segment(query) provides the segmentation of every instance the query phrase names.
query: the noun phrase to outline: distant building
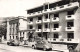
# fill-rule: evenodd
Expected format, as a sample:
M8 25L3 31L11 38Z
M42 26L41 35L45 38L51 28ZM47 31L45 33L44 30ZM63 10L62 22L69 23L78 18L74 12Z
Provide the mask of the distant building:
M16 17L13 17L9 19L7 19L7 40L14 39L20 39L18 40L22 41L27 38L26 33L28 33L24 30L27 30L27 21L26 17L20 16Z
M80 39L79 41L80 37L80 6L79 8L80 3L76 0L69 1L71 0L67 1L63 0L64 1L60 1L53 3L45 3L42 5L31 9L27 10L27 16L28 14L27 18L27 22L28 20L27 25L27 29L32 30L30 31L35 30L32 34L32 36L44 37L45 39L51 42L54 48L54 50L69 50L70 48L73 49L79 49L79 46L76 45L80 45Z

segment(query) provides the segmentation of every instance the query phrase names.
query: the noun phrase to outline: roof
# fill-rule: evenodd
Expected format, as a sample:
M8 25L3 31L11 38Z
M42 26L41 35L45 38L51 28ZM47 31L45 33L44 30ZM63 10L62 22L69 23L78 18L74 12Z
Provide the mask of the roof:
M27 20L27 17L21 16L15 17L11 16L13 17L8 17L4 18L3 22L14 20L18 19L22 19Z
M56 2L46 2L42 4L34 7L26 10L27 12L27 10L31 10L42 6L45 4L51 3L49 4L54 3ZM55 1L58 2L63 0L58 0L60 1Z

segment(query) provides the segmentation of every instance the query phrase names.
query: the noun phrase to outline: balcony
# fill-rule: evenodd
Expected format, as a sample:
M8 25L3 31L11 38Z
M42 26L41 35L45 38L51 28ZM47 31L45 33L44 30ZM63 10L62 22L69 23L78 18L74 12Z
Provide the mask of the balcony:
M66 27L66 29L65 27L66 31L74 31L74 27Z
M58 27L60 28L52 28L52 32L59 32L61 28L61 26Z
M79 43L79 39L60 39L48 38L48 41L51 42L62 43Z
M49 28L45 28L44 30L43 28L43 32L50 32L50 29Z
M44 23L49 22L50 22L50 19L43 19L43 21Z
M59 17L55 17L55 18L56 19L52 18L52 22L58 22L59 21Z
M40 15L44 12L40 11L37 11L39 12L35 12L27 15L28 17Z
M54 12L60 11L67 10L79 7L79 3L78 2L74 2L69 4L68 4L60 6L59 6L52 8L41 11L36 12L28 14L27 17L35 16L40 15L44 14L42 13Z
M79 7L79 3L78 2L74 2L72 3L60 6L54 7L55 8L51 8L47 11L51 12L55 12L60 11L67 10Z
M67 15L66 18L66 20L74 20L75 16L73 15Z
M47 10L43 10L43 13L46 13L50 11L50 9L45 9Z
M37 29L36 32L41 32L42 30L41 29Z
M42 22L42 20L37 20L36 23L38 24Z
M28 22L28 25L32 25L33 24L32 20L31 22Z

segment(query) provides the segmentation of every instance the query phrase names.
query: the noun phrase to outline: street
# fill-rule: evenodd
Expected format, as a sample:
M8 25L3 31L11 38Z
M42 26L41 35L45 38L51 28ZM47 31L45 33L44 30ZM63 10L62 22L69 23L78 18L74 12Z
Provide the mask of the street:
M57 51L45 51L38 49L33 49L29 47L17 46L10 46L6 44L0 44L0 52L59 52Z

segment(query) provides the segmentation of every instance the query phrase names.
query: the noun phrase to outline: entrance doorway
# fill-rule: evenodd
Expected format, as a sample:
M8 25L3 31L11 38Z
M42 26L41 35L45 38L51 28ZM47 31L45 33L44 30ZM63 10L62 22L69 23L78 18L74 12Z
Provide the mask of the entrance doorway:
M43 32L43 36L47 41L48 37L48 32Z
M20 37L20 41L22 42L24 37Z

